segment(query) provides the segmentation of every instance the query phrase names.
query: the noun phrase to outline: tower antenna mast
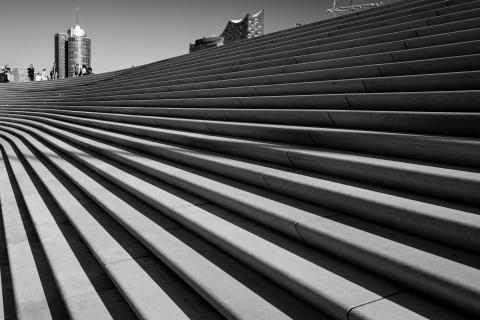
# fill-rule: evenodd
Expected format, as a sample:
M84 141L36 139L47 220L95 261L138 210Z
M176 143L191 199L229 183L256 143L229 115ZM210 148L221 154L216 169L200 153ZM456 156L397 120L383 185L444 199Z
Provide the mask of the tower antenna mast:
M78 25L78 20L79 12L79 8L77 5L75 9L76 13L76 25Z

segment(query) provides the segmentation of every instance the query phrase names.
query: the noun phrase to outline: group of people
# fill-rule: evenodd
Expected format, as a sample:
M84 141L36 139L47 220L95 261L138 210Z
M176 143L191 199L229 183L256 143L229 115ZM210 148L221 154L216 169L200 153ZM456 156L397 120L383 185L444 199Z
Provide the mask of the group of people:
M57 79L58 77L58 69L56 63L54 62L51 70L49 74L49 76L45 67L42 71L35 74L35 70L32 64L31 63L27 70L28 76L30 81L39 81L51 79Z
M30 81L39 81L51 79L58 79L59 76L57 64L54 62L51 70L49 74L45 68L41 72L35 73L35 69L32 63L27 69L28 77ZM92 68L83 64L81 68L77 62L74 67L74 77L89 75L93 74ZM6 64L0 71L0 83L9 82L12 80L12 76L10 67Z
M49 78L48 73L47 75L47 70L44 68L41 73L39 72L35 74L35 70L32 64L30 64L30 65L27 69L27 71L28 77L30 81L37 81L48 80Z
M0 83L9 82L10 80L11 74L11 70L9 66L7 65L6 64L2 70L1 69L0 76Z
M28 69L28 74L30 81L34 81L52 79L58 79L59 75L58 71L58 67L54 61L52 68L50 72L50 77L48 77L46 70L47 69L43 69L42 73L37 73L35 76L35 72L32 63ZM78 63L76 63L74 67L74 75L75 77L94 74L93 73L92 68L83 64L81 68L80 67Z
M92 68L89 66L87 67L84 63L81 68L80 65L77 63L76 62L74 69L74 75L75 77L89 75L93 74Z

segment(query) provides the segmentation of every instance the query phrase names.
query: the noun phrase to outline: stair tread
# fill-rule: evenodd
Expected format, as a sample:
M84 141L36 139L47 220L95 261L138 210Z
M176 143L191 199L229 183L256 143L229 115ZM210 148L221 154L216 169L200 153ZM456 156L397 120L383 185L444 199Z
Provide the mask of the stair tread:
M431 261L440 258L438 256L430 255L423 253L418 256L416 255L414 250L403 248L392 242L393 248L388 248L387 243L389 242L384 239L373 240L376 238L369 235L358 233L359 231L355 229L339 225L332 225L332 222L323 218L312 216L311 217L294 223L299 225L301 230L305 230L305 235L300 231L300 233L304 239L308 236L312 239L315 239L310 243L319 243L316 237L323 238L325 230L329 230L330 238L334 233L336 237L343 234L348 234L357 241L362 238L367 237L365 242L372 241L382 243L382 246L387 246L389 254L396 254L402 257L400 260L404 261L404 267L407 263L408 259L412 259L409 265L415 269L420 268L420 274L433 272L437 280L446 277L454 277L446 282L461 283L462 290L465 290L469 285L473 285L469 290L472 292L469 304L470 308L473 301L475 301L477 293L473 293L475 291L473 284L477 281L475 277L480 276L480 275L475 268L468 267L460 272L457 271L463 268L459 265L452 264L452 262L448 260L436 262ZM247 201L251 203L256 203L253 197L246 198L245 194L238 196L233 196L234 190L232 189L226 191L230 196L236 197L242 201ZM179 179L179 169L175 169L170 174L170 179ZM139 186L143 183L140 181L130 182L128 183L135 185L137 189L144 190L144 187ZM111 167L106 174L111 177L114 175L118 178L121 172L113 173ZM221 228L217 228L216 231L209 230L208 234L209 238L213 231L214 232L221 232L218 230L229 230L226 226ZM186 207L180 207L180 210L186 209L191 210L195 210L195 206L188 206ZM367 244L365 248L369 248L368 251L378 246L371 243L372 244ZM206 185L207 181L203 180L196 184L197 188L201 185ZM197 174L196 176L189 176L188 181L200 178ZM271 208L273 205L259 204L258 207L264 207ZM438 271L432 271L433 266L441 266ZM206 218L202 218L202 225L209 220ZM124 184L129 179L124 178L121 180ZM145 192L151 193L151 191L144 191L140 191L143 197L144 193ZM146 195L148 199L152 199L152 195ZM222 241L227 240L225 236L221 237ZM447 272L449 264L451 264L451 269ZM210 182L208 189L213 187ZM385 257L385 252L379 255ZM324 232L317 233L318 230L322 230ZM174 207L173 212L177 213L177 211ZM343 239L342 242L345 242L349 240ZM274 223L276 226L278 229L278 223ZM399 261L398 257L393 261ZM222 186L224 191L226 186ZM199 213L195 213L195 215L201 215ZM465 299L461 302L466 303ZM211 225L215 225L213 221ZM456 277L456 281L452 279ZM205 226L201 228L204 230ZM291 209L289 209L289 210L291 214ZM314 235L311 235L312 231Z
M38 318L191 319L476 319L480 313L480 265L478 244L480 232L480 85L480 0L402 0L242 41L121 70L87 76L26 83L0 84L0 180L0 198L3 226L0 231L0 255L3 297L6 317L16 311L25 313L25 318Z

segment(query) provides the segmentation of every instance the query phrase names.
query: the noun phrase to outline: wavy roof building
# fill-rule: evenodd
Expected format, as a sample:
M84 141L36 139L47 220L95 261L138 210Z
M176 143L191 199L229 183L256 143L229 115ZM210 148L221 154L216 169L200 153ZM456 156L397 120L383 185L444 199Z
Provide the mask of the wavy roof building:
M252 15L249 12L243 19L235 20L229 20L224 30L220 36L224 38L224 44L226 44L244 39L254 38L260 36L264 34L264 9Z

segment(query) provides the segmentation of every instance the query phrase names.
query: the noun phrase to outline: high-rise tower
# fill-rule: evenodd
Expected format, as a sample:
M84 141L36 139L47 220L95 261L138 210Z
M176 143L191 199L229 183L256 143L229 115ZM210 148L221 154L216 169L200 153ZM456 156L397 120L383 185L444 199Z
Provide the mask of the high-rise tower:
M76 9L76 25L68 29L66 33L61 33L55 34L55 61L57 65L59 73L59 78L70 77L75 76L75 66L78 62L81 68L82 65L91 66L91 39L87 37L86 32L78 25L78 6Z
M91 39L87 37L85 32L78 24L67 31L68 36L67 47L67 62L68 70L67 68L68 77L74 76L75 64L79 64L81 67L84 63L87 66L91 66Z
M58 77L61 78L65 78L68 67L67 64L67 58L68 54L67 49L67 45L68 35L65 33L56 33L55 36L54 44L55 50L55 61L58 71Z

